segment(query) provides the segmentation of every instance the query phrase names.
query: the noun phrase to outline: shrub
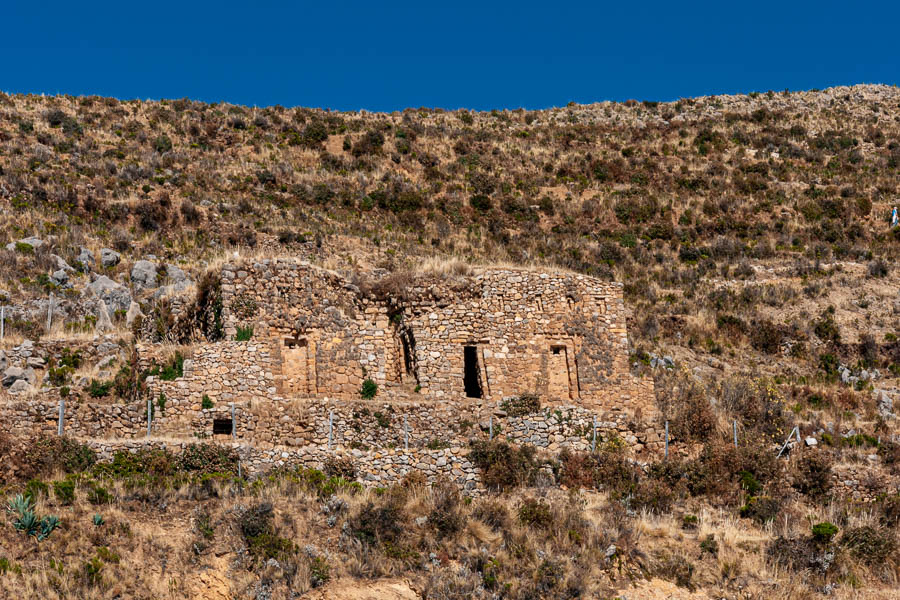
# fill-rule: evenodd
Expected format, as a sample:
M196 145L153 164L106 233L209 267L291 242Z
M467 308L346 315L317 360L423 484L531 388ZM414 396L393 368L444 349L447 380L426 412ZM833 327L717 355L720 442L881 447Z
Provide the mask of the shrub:
M201 409L211 409L215 406L213 402L208 395L204 394L201 400Z
M838 532L838 527L829 522L821 522L812 526L812 535L815 540L820 543L827 543L831 541Z
M88 389L89 395L94 398L100 398L108 396L113 386L113 381L102 382L92 379Z
M492 207L492 202L489 196L482 194L477 194L470 197L470 205L476 210L480 212L485 212L489 211Z
M581 488L591 489L596 486L595 460L589 455L585 453L579 453L573 452L565 447L557 458L560 465L559 476L559 483L567 487L576 489Z
M75 480L68 478L63 480L53 482L53 486L54 494L58 502L63 505L72 505L75 499Z
M630 504L631 508L638 511L643 510L650 512L661 514L670 511L675 499L675 494L671 486L663 482L650 480L641 482L636 485L630 499Z
M405 520L403 513L398 506L391 502L383 506L377 506L370 500L349 523L352 535L368 545L397 544L406 533Z
M88 501L92 504L97 505L108 504L112 503L113 499L112 495L103 487L95 483L89 487L88 496Z
M239 456L233 448L209 443L211 444L190 444L186 446L178 457L176 464L178 469L204 474L219 473L237 474L238 468Z
M352 481L356 479L357 471L351 457L342 457L332 456L325 459L324 472L328 477L337 477L342 478L348 481Z
M511 417L519 417L524 416L538 412L541 406L539 397L535 394L523 394L516 397L504 399L501 403L500 408L504 411Z
M750 496L740 510L740 517L751 519L761 524L773 521L777 516L780 510L780 504L776 499L766 496Z
M850 550L852 554L869 565L881 563L889 559L894 553L897 548L896 538L890 531L868 526L846 529L840 541L842 546Z
M254 332L253 327L250 326L246 327L241 327L239 326L236 333L235 340L239 342L249 341L252 337Z
M159 135L154 141L154 148L157 152L161 154L171 151L173 147L172 141L168 136L164 135Z
M41 496L46 497L49 495L49 486L39 479L30 479L25 486L25 497L31 499L32 502L36 502Z
M700 547L703 552L707 552L714 556L718 556L718 544L713 535L709 533L700 543Z
M833 461L830 455L821 450L807 452L797 461L794 485L800 492L812 498L817 499L824 497L832 489L832 467Z
M442 480L436 484L432 490L434 505L428 516L428 523L436 529L438 538L440 539L452 536L462 529L464 519L460 509L461 499L459 489L456 484L446 480Z
M523 501L518 510L518 517L520 522L531 527L542 529L549 529L554 521L550 506L542 500L528 498Z
M318 587L326 583L330 580L330 567L326 559L320 556L316 556L310 561L309 569L310 583L313 588Z
M478 440L472 442L470 458L474 464L482 470L482 479L486 486L507 490L528 483L532 478L537 467L534 457L534 449L530 447L515 447L499 440L486 441Z
M360 394L363 399L369 399L374 398L377 393L377 385L371 378L367 378L367 379L363 381L361 389Z

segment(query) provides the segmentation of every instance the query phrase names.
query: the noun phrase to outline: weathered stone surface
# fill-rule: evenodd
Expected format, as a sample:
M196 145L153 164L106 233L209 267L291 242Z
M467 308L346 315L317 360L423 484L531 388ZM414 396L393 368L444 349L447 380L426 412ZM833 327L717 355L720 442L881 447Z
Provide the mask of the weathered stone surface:
M31 386L26 379L19 379L14 382L9 388L9 394L17 394L27 392L31 390Z
M26 370L20 367L11 366L5 369L0 382L5 387L10 387L15 381L26 379L27 375Z
M110 311L123 310L127 310L132 302L131 294L126 287L113 281L107 277L101 275L95 279L92 283L87 286L87 290L95 296L102 299Z
M67 271L63 269L59 269L52 274L51 279L55 283L59 286L64 287L69 284L69 276Z
M130 274L131 281L136 290L152 289L158 287L157 276L157 269L155 264L147 260L138 260L132 267Z
M103 267L108 268L115 267L120 263L121 259L121 255L113 249L107 248L103 248L101 251L101 263Z
M79 255L76 260L83 271L89 271L93 269L96 263L95 257L91 251L84 247L80 247Z
M135 320L144 316L139 306L136 302L132 301L129 306L126 315L126 324L130 327L134 324Z

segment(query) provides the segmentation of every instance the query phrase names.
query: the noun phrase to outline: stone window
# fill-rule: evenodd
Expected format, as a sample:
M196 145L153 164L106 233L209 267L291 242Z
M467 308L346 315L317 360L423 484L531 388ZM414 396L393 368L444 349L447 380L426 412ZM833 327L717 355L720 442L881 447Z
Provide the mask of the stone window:
M213 435L232 435L233 423L232 419L228 418L229 419L214 419L213 424Z
M482 398L483 394L481 382L480 371L477 346L472 345L464 346L464 385L466 396L470 398Z

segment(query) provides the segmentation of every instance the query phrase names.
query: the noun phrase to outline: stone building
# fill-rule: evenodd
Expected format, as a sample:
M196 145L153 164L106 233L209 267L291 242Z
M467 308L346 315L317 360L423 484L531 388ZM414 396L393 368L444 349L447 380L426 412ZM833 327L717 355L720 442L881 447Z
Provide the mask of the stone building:
M508 397L529 394L538 395L545 404L574 405L600 412L618 412L638 421L654 417L652 382L634 377L629 369L622 284L601 281L584 275L513 269L488 269L466 277L385 278L381 280L355 282L301 261L273 260L244 265L226 265L221 272L225 333L229 337L252 327L254 342L276 358L272 367L274 385L278 396L293 398L359 399L364 380L372 379L383 398L396 392L413 391L423 400L479 400L496 404Z

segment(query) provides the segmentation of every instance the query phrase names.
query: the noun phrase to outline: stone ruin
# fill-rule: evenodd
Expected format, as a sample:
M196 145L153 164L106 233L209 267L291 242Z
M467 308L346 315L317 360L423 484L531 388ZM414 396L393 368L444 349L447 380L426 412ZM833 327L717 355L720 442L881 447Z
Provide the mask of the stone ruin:
M212 317L217 342L202 337L185 349L182 375L170 380L151 375L146 381L151 417L148 437L147 404L95 402L77 397L68 399L64 417L66 434L84 438L108 454L118 447L145 444L182 445L205 438L236 445L251 472L279 464L320 465L331 452L350 453L368 482L390 481L417 467L431 477L443 474L473 489L479 477L466 458L469 439L496 436L557 451L565 446L581 450L614 438L624 441L633 455L651 457L663 449L651 378L635 376L630 369L622 286L583 275L508 268L485 269L466 276L343 276L300 260L276 259L224 265L218 273L218 296ZM39 394L28 399L0 397L3 427L16 433L57 432L59 403ZM165 361L172 350L152 341L160 328L159 311L147 306L137 349L142 367ZM168 308L176 321L190 317L188 296L170 298ZM531 401L527 412L520 407L523 396Z

